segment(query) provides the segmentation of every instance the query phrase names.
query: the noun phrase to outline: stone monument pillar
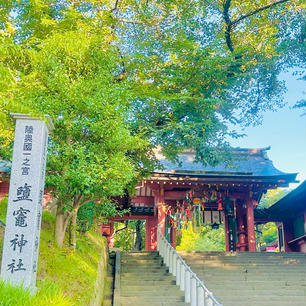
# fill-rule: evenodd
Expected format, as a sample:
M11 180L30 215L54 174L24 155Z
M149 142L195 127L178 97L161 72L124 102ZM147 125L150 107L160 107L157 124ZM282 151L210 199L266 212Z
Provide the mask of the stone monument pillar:
M4 240L1 273L2 279L14 285L20 285L31 290L35 290L38 255L44 190L45 173L48 137L48 133L53 127L50 117L46 115L47 125L44 120L37 119L24 114L11 114L16 121L13 155L7 211L5 235Z

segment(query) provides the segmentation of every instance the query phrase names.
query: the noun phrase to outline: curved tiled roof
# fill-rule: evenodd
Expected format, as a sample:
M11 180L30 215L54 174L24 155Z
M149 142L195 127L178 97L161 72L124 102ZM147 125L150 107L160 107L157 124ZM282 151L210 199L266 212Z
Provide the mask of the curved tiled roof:
M214 167L208 165L205 166L199 162L194 162L195 158L195 153L192 151L186 151L179 155L178 162L174 163L166 159L158 153L157 156L164 169L154 171L155 173L174 174L205 176L276 176L297 175L285 173L275 168L272 162L268 157L266 151L271 148L257 149L247 149L235 148L233 151L237 158L232 165L228 166L222 163Z

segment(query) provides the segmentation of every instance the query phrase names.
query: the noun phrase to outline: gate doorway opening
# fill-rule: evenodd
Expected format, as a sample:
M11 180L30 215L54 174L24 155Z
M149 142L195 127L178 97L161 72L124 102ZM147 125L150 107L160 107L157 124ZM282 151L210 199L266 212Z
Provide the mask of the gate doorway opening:
M190 222L188 225L180 230L180 233L177 233L176 237L177 237L176 241L177 245L176 249L180 251L214 251L225 252L225 236L224 225L221 223L218 227L210 225L205 225L198 228L194 228L194 225Z
M114 245L113 243L114 248L118 248L122 251L145 251L146 225L146 220L125 220L118 222L114 222Z

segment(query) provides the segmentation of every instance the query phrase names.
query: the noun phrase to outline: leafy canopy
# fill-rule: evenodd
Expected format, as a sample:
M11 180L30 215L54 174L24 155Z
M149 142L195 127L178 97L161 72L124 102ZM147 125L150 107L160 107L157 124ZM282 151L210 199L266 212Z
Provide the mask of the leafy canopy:
M13 125L8 116L10 111L19 111L28 112L35 116L47 113L52 117L55 127L52 133L49 145L49 156L46 180L47 186L54 196L59 200L61 208L70 210L92 200L104 203L111 197L122 194L127 187L136 183L151 167L147 157L150 153L149 142L138 135L132 134L126 119L127 108L131 95L131 87L129 82L116 82L115 78L121 68L116 47L112 43L115 39L109 23L104 24L105 15L84 18L89 11L75 9L65 6L49 5L48 1L26 1L22 3L13 3L7 19L15 23L15 30L9 31L7 22L1 38L1 50L6 56L0 60L9 74L0 94L6 120L1 121L9 127ZM0 134L3 140L8 141L5 135ZM12 130L8 128L6 132L12 134Z
M133 184L153 168L151 148L160 144L166 157L174 159L185 148L195 148L198 160L214 165L221 161L229 161L227 140L229 136L238 137L232 126L257 122L261 112L282 105L283 86L276 77L283 67L291 65L285 55L288 50L288 41L296 41L305 30L302 20L305 15L305 4L303 0L291 1L248 0L191 1L89 0L85 1L59 0L0 1L0 128L0 154L6 158L13 133L9 112L25 112L37 117L47 112L53 119L56 127L52 134L47 181L49 188L65 203L107 198L122 193L125 188ZM296 42L295 50L302 50Z
M149 140L152 145L161 145L167 157L174 158L183 148L192 147L196 149L198 159L205 163L215 164L227 158L228 136L239 137L232 126L259 122L261 111L277 108L282 105L283 84L278 81L277 75L289 60L284 58L291 42L295 42L295 50L303 50L297 43L305 29L305 4L303 0L293 1L288 0L272 1L265 0L251 1L220 0L216 1L191 1L89 0L85 1L33 0L1 1L1 19L0 72L3 77L0 85L1 109L0 125L6 126L9 120L7 114L11 110L35 113L51 112L57 116L72 111L71 118L76 116L78 107L93 92L87 91L88 96L80 95L80 88L100 86L103 74L104 89L108 83L109 98L118 99L114 109L119 105L125 107L122 119L133 134ZM0 135L3 144L7 146L13 133L6 128ZM51 107L47 97L54 93L62 103ZM91 77L100 69L100 83ZM35 93L39 87L40 97ZM105 99L104 95L100 94L99 99Z

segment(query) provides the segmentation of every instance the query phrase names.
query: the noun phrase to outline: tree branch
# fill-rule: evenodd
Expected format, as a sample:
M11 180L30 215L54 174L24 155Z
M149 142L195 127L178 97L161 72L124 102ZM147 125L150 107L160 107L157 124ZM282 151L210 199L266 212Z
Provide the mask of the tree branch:
M291 0L282 0L275 2L268 5L262 7L238 18L232 22L232 26L234 26L236 25L243 20L258 13L262 11L273 7L280 4L290 1Z
M109 12L112 12L117 11L119 2L119 0L116 0L115 3L114 8Z
M144 22L142 22L138 20L132 20L124 18L116 18L119 22L126 23L136 24L140 24L144 25Z
M231 19L229 13L230 6L231 4L231 0L225 0L224 4L223 5L223 17L226 25L225 36L226 43L230 51L233 53L234 49L231 37L232 30L239 22L260 12L266 10L283 3L290 1L291 0L281 0L274 2L270 4L257 9L238 18L233 21Z
M226 43L230 51L233 52L234 50L231 38L232 24L232 22L229 15L229 9L231 4L231 0L227 0L224 2L223 9L223 15L226 26L225 35Z
M121 73L113 78L113 81L116 82L120 82L125 79L128 75L128 73L126 69L124 58L119 47L117 45L115 46L118 52L118 56L120 57L121 61L121 65L122 69ZM120 0L116 0L114 8L110 10L110 12L113 16L113 18L115 18L119 21L123 21L117 18L118 12L118 5ZM112 25L111 28L112 28L112 32L115 33L115 25Z
M126 226L120 229L118 229L113 233L115 234L119 232L128 228L128 225L124 225Z

